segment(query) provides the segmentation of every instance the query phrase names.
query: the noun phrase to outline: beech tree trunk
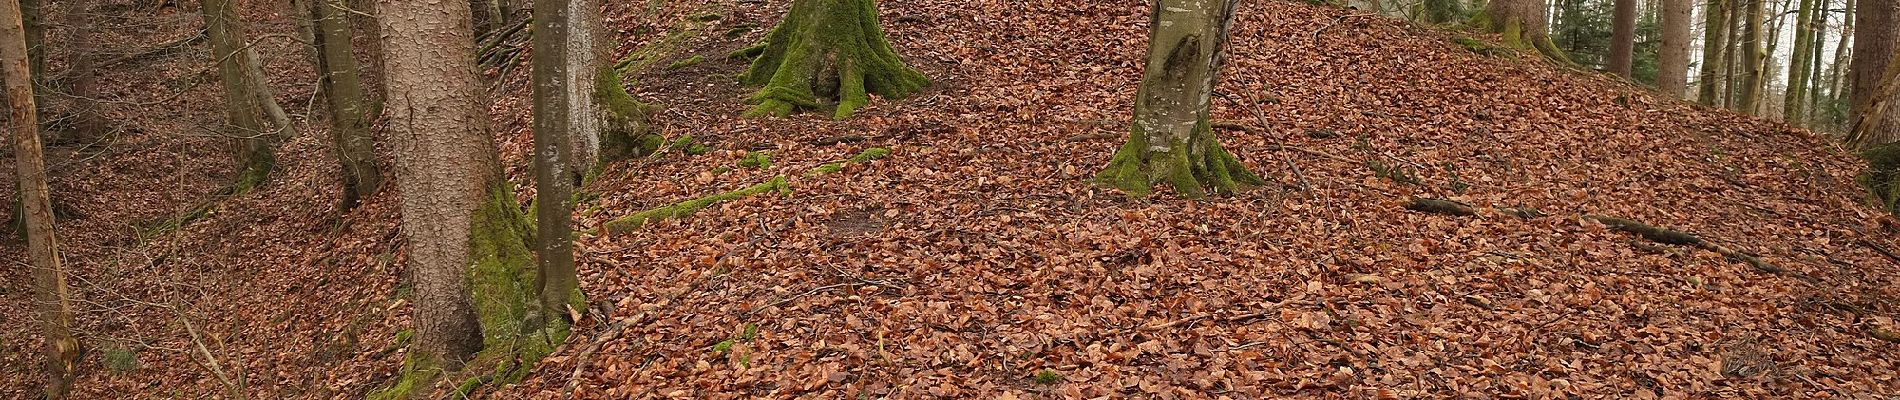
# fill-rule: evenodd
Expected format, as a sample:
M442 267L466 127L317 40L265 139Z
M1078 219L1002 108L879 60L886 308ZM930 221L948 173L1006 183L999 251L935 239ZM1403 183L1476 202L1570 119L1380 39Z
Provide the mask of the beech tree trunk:
M1810 14L1813 21L1809 24L1814 30L1811 40L1809 60L1809 69L1805 100L1803 121L1808 121L1808 126L1818 131L1822 122L1821 101L1826 95L1824 68L1828 18L1830 12L1831 0L1819 0L1816 10Z
M740 78L744 84L764 87L747 101L754 105L747 116L786 116L798 110L820 108L826 105L821 101L837 101L833 118L843 119L869 102L869 93L896 100L923 89L929 80L902 61L888 42L879 24L874 0L794 0L786 18L768 34L763 43L734 53L735 57L753 58L751 66Z
M34 282L36 314L42 328L45 382L43 392L47 398L63 398L70 387L74 369L78 361L80 343L72 336L73 314L58 252L46 173L42 157L33 81L26 42L27 33L22 24L22 10L16 1L0 1L0 70L11 112L10 129L15 156L13 162L16 166L27 239L27 259Z
M1472 25L1504 36L1505 45L1516 48L1537 51L1549 58L1562 64L1574 65L1567 55L1552 42L1548 29L1546 3L1541 0L1495 0L1488 3L1485 10L1473 17Z
M1224 55L1229 29L1238 0L1157 0L1151 12L1151 31L1143 75L1135 101L1135 113L1129 139L1115 154L1106 169L1097 175L1097 181L1117 188L1133 196L1146 196L1156 185L1167 184L1176 192L1190 198L1203 197L1210 189L1217 193L1232 193L1265 183L1218 143L1209 123L1209 107Z
M1726 80L1721 72L1726 64L1727 35L1727 27L1729 23L1731 4L1729 0L1708 0L1705 7L1704 24L1705 25L1703 55L1699 70L1698 102L1707 106L1722 106L1722 94L1726 92Z
M226 135L232 138L238 174L232 193L243 193L265 182L275 165L273 150L276 140L275 134L266 127L261 115L267 111L261 101L263 82L258 79L262 72L253 74L250 70L259 68L253 54L245 43L243 26L237 16L236 0L201 0L202 12L212 50L212 57L216 61L223 90L227 123Z
M1610 52L1608 56L1609 69L1613 74L1626 78L1631 78L1634 51L1636 20L1636 0L1614 0L1613 26Z
M417 334L414 358L454 371L484 345L483 336L471 297L469 271L479 256L471 238L490 239L491 231L510 225L490 223L515 206L511 192L501 174L497 151L487 131L487 105L480 100L469 8L466 3L383 0L378 5L385 73L389 139L394 143L396 182L401 194L401 223L408 240L409 268L416 289L413 321Z
M566 310L578 287L572 237L573 192L585 173L600 159L600 121L593 97L600 70L595 40L598 22L595 17L597 5L590 0L540 0L533 5L532 65L536 186L537 192L535 249L538 254L537 292L542 313L538 317L553 321L567 315ZM585 307L574 305L577 311Z
M348 11L338 0L315 0L310 2L310 14L312 18L313 38L318 51L317 58L320 85L326 96L330 119L332 150L341 167L343 178L343 196L341 208L347 210L355 208L363 199L376 192L382 184L383 172L377 165L374 139L369 127L369 105L365 96L353 47L353 36Z
M1830 96L1837 101L1845 97L1851 97L1851 94L1843 95L1851 83L1848 75L1851 75L1850 44L1854 41L1856 36L1854 26L1856 19L1857 0L1847 0L1844 8L1843 27L1840 41L1836 43L1834 61L1829 67L1829 80L1828 84ZM1847 72L1842 71L1847 68Z
M1740 66L1743 72L1738 103L1734 109L1749 114L1758 114L1760 109L1762 93L1766 78L1764 73L1766 54L1763 48L1763 15L1766 0L1742 0L1747 2L1741 42L1743 48L1740 54L1744 57Z
M1658 61L1656 83L1658 89L1673 99L1683 99L1686 93L1690 43L1693 39L1691 33L1693 0L1662 0L1661 23L1662 43L1658 50Z
M1807 103L1810 59L1815 38L1812 18L1815 4L1813 0L1801 0L1796 11L1795 35L1789 62L1789 70L1783 106L1783 120L1793 124L1804 124L1806 114L1805 107Z
M1900 101L1893 101L1891 93L1882 93L1882 84L1897 53L1896 40L1900 38L1900 30L1894 23L1900 19L1900 0L1860 0L1857 14L1855 42L1852 49L1851 74L1852 117L1856 122L1848 141L1860 149L1896 142L1900 137Z

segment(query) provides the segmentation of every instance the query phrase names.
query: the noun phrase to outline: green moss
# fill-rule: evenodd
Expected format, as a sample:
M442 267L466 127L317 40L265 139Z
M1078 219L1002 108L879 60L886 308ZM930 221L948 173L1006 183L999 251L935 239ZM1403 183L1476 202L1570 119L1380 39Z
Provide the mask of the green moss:
M389 387L373 391L365 397L369 400L397 400L410 399L414 395L418 394L426 396L431 387L444 371L431 360L416 353L410 353L410 356L405 358L400 374L397 378L396 383Z
M517 383L536 361L552 353L556 346L565 341L570 329L562 318L541 318L545 326L536 330L529 325L539 315L544 315L534 291L537 276L529 243L532 226L528 217L516 204L513 195L500 184L490 190L490 196L472 216L469 234L470 289L483 335L483 348L455 376L463 382L455 388L456 393L471 393L486 382ZM412 357L405 366L404 376L379 399L400 399L427 393L412 391L418 388L427 390L440 373L438 369L417 362L421 357Z
M1154 152L1149 149L1148 136L1138 125L1131 127L1130 139L1111 157L1110 164L1094 178L1095 182L1118 189L1133 197L1144 197L1152 193L1152 186L1164 182L1186 198L1204 198L1210 189L1219 194L1230 194L1266 183L1223 148L1214 137L1207 119L1204 115L1187 141L1176 140L1168 146L1169 152Z
M1032 378L1035 383L1043 385L1053 385L1062 381L1060 374L1053 370L1047 369L1043 369L1036 373Z
M111 371L120 373L133 371L138 369L140 364L138 360L136 349L120 345L108 345L103 349L102 360L107 369Z
M666 139L653 133L648 118L656 107L640 102L629 94L622 85L621 75L613 68L602 67L596 75L595 101L602 107L603 115L601 154L601 162L604 163L649 155L656 151Z
M745 168L758 169L765 169L770 167L772 163L770 159L770 153L765 151L748 151L747 154L736 162L737 166Z
M775 191L783 195L790 195L790 189L783 176L778 176L766 182L737 190L685 201L644 211L606 223L603 228L605 233L609 235L630 232L652 222L673 218L679 218L691 215L701 209L722 202Z
M230 192L233 195L240 195L248 193L267 182L270 174L275 165L274 157L266 155L257 160L251 165L245 167L240 173Z
M880 147L872 147L864 150L857 155L851 158L850 161L854 163L862 163L874 161L888 156L891 152L889 149Z
M888 156L892 152L888 148L876 147L864 149L858 154L844 161L840 161L828 163L812 168L804 173L804 177L814 177L834 173L840 171L849 164L857 164L873 162Z
M697 65L703 62L704 60L702 56L695 55L694 56L676 61L668 65L666 69L670 71L681 69Z
M754 24L740 24L734 26L726 31L725 34L726 38L731 39L736 39L759 28Z
M869 102L869 94L877 94L886 98L899 99L916 92L928 85L929 80L901 60L886 39L878 20L875 2L868 0L811 0L795 2L785 18L759 45L733 52L731 58L752 58L752 64L739 80L747 85L762 86L761 90L746 101L755 106L745 113L748 117L785 116L797 111L824 108L827 101L836 101L833 118L844 119Z
M1856 179L1870 192L1883 208L1896 215L1900 215L1900 143L1893 143L1873 147L1863 151L1860 156L1868 162L1868 169Z

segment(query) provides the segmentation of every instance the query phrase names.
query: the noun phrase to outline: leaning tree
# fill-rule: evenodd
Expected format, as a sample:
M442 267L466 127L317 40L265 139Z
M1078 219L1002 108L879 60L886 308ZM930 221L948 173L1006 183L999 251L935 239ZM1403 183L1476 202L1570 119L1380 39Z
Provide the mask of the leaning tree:
M1221 146L1211 129L1208 107L1223 59L1223 49L1229 37L1229 29L1238 0L1157 0L1151 12L1152 26L1142 81L1139 85L1129 139L1115 154L1107 168L1097 175L1096 180L1137 196L1147 195L1155 185L1165 183L1178 193L1190 197L1203 197L1209 188L1218 193L1230 193L1265 183Z
M747 112L748 116L786 116L798 110L822 108L830 101L836 101L835 118L843 119L869 102L869 93L888 98L903 98L928 86L928 78L904 63L886 39L878 20L876 5L873 0L794 0L786 18L758 45L733 53L734 58L752 58L751 67L740 78L743 84L764 87L747 101L755 106Z

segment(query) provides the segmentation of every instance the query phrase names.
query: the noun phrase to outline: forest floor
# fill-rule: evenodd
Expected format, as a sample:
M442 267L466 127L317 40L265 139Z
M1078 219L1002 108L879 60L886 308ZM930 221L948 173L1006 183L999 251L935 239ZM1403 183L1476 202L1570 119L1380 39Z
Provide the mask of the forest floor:
M756 41L788 2L722 0L707 2L618 2L607 13L625 54L671 37L680 50L629 77L637 97L666 107L653 120L666 136L693 135L714 150L616 163L594 181L577 217L584 229L643 210L787 177L792 193L746 197L618 235L580 237L582 285L593 307L564 346L523 382L484 393L504 398L776 398L1420 398L1874 398L1899 392L1900 345L1874 337L1897 329L1900 228L1854 181L1862 163L1820 134L1669 99L1633 85L1504 51L1482 54L1452 42L1458 33L1340 9L1284 1L1250 2L1241 8L1214 118L1252 129L1223 129L1223 144L1271 184L1239 195L1195 201L1164 194L1138 201L1088 182L1125 136L1149 20L1145 2L910 1L881 3L886 28L900 54L934 80L927 92L899 101L879 99L847 121L812 113L784 119L741 119L748 90L732 82L745 65L722 55ZM88 353L77 397L222 397L237 384L251 397L355 398L391 382L399 367L408 315L393 189L347 215L334 211L340 190L317 123L280 151L284 167L264 190L232 198L210 198L231 172L219 141L203 132L218 119L215 87L201 50L112 73L126 101L111 105L125 133L106 149L62 152L54 188L79 215L61 225ZM22 397L34 390L31 294L23 268L0 268L0 397ZM498 140L523 204L531 197L526 68L492 77ZM1582 216L1611 215L1689 232L1787 269L1771 274L1707 250L1649 242ZM281 99L308 116L309 66L292 42L264 41ZM1456 199L1479 207L1479 215L1459 217L1406 210L1415 197ZM172 10L152 35L117 38L127 46L185 33L197 16ZM875 147L891 155L816 177L804 172ZM255 4L253 35L292 31L270 4ZM214 199L214 212L176 230L159 223ZM750 150L769 151L770 167L735 165ZM1541 215L1520 219L1492 207L1535 208ZM17 259L18 242L8 242L0 259Z

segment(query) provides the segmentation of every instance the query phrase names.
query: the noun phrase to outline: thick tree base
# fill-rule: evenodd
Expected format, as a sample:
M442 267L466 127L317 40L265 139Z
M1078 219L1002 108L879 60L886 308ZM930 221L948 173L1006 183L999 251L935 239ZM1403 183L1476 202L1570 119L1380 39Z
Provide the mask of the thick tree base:
M869 0L797 0L786 19L769 34L762 44L732 53L733 58L752 58L751 68L740 78L743 84L764 87L746 101L754 106L745 115L749 117L768 116L787 116L797 111L824 108L826 100L836 100L834 118L844 119L869 102L869 93L897 100L925 88L929 82L921 73L905 64L886 40L877 19L875 3Z
M542 310L535 290L538 277L532 252L529 247L532 224L507 190L496 188L472 218L469 237L470 289L483 337L483 349L454 371L443 368L441 360L414 351L405 362L402 374L393 385L370 394L369 399L428 398L445 378L455 382L453 398L472 397L472 393L489 383L515 383L524 378L538 360L550 354L566 339L570 328L565 319L545 316L563 310ZM571 294L568 306L578 310L585 310L585 301L578 290Z
M595 98L602 112L601 149L600 164L645 156L654 153L664 142L664 138L653 133L649 119L656 107L639 101L631 96L622 85L622 78L614 66L602 66L596 77ZM585 171L585 175L591 176L594 171Z
M1096 175L1095 182L1119 189L1134 197L1146 197L1156 185L1166 184L1186 198L1204 198L1210 191L1217 194L1231 194L1265 184L1264 180L1249 170L1215 140L1207 123L1204 119L1187 143L1175 142L1166 147L1167 151L1155 151L1148 142L1148 135L1136 127L1129 140L1116 152L1105 170Z
M1522 23L1518 21L1498 19L1487 11L1480 11L1471 18L1469 25L1489 32L1503 35L1503 46L1511 48L1529 51L1535 51L1547 58L1561 65L1571 67L1581 67L1568 57L1566 53L1556 46L1549 35L1536 32L1529 32L1525 30Z

